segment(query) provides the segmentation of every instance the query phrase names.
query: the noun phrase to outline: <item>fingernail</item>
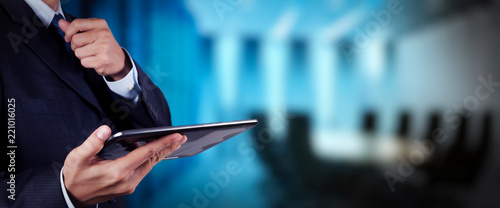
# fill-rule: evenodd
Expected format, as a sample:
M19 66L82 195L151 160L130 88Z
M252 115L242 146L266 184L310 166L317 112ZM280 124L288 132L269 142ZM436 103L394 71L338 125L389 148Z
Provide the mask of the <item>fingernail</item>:
M69 41L67 37L66 35L64 38L66 42L70 42Z
M96 133L96 135L99 139L104 141L105 139L106 141L106 137L108 134L108 128L102 127L100 127Z
M179 143L179 145L180 145L184 144L187 140L187 136L183 135L182 139Z
M182 139L183 138L182 135L180 135L174 139L173 142L174 145L178 144Z

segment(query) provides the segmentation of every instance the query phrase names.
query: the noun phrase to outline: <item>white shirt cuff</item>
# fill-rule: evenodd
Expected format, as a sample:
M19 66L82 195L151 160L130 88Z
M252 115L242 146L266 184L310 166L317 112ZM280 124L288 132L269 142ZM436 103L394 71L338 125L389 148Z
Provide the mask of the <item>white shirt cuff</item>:
M74 206L71 201L67 193L67 191L64 184L63 173L63 168L65 167L61 168L60 175L60 181L61 187L65 201L68 207L69 208L74 208Z
M125 98L134 102L136 104L139 99L139 97L141 93L141 89L138 83L138 75L136 66L133 60L129 54L126 50L122 48L132 64L132 68L128 74L123 78L121 80L115 81L108 81L104 76L103 78L106 83L111 90L115 93Z
M69 208L75 208L70 199L64 184L63 173L63 168L65 167L62 167L60 173L60 181L61 187L65 201L68 207ZM99 207L97 203L96 206L96 208L98 208Z

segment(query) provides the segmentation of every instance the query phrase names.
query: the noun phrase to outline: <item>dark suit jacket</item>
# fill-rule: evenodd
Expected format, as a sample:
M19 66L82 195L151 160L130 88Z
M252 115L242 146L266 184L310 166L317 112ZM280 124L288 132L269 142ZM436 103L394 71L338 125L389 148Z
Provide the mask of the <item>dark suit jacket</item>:
M0 195L0 207L66 207L59 181L60 169L69 151L81 144L96 128L103 124L109 125L113 132L135 128L171 125L169 107L162 93L137 65L139 84L142 89L141 99L138 104L130 104L109 89L102 78L93 69L85 69L79 64L79 60L66 52L62 42L57 40L57 36L46 29L29 6L23 0L0 0L0 127L3 140L1 148L2 156ZM11 173L6 170L12 161L5 153L13 149L7 149L7 145L15 145L15 201L7 198ZM8 132L9 111L15 110L15 144L10 144L8 139L13 137L13 132ZM115 206L124 206L124 196L99 205L99 207ZM73 18L70 14L64 14L70 22ZM9 104L14 99L14 106Z

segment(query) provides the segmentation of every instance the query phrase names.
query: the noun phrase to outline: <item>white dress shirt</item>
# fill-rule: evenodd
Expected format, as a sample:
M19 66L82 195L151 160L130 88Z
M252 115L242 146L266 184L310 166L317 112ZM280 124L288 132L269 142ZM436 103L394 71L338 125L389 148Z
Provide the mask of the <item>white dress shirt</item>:
M123 97L136 103L139 99L141 93L141 89L138 83L137 70L135 64L130 55L125 49L123 49L132 64L132 68L126 76L120 80L116 81L107 81L105 77L102 77L110 89L117 94ZM48 28L53 18L56 14L60 14L66 19L62 9L61 5L59 4L55 12L46 4L41 0L24 0L32 9L39 18L44 25L44 26ZM69 197L66 189L64 183L63 172L61 168L60 177L60 181L61 187L66 203L69 208L75 208L71 201Z

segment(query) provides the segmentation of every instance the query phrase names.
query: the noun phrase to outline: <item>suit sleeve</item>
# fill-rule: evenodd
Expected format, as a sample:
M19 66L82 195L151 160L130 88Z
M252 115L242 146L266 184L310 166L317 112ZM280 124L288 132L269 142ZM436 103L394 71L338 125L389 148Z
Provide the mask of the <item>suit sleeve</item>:
M134 62L135 63L138 75L138 83L141 88L141 93L139 101L136 103L130 101L111 91L100 75L94 72L89 75L89 82L104 112L112 122L116 128L111 128L119 131L131 129L143 128L161 126L168 126L172 125L169 106L161 90L155 85L138 64Z
M136 65L138 70L139 78L139 84L142 90L141 97L141 103L148 112L156 126L168 126L172 125L171 118L170 109L168 104L164 96L164 95L161 91L151 80L137 64Z
M66 203L62 193L59 174L60 174L62 164L56 162L52 162L52 166L48 167L24 170L16 169L16 154L20 154L17 148L10 149L6 147L13 144L9 143L8 125L7 118L2 116L2 121L0 121L2 133L1 134L3 139L1 151L4 155L1 157L0 178L0 207L38 207L42 208L61 207L66 207ZM8 98L4 97L3 85L0 83L0 115L8 115L8 107L5 102Z
M46 168L25 170L15 174L15 178L11 179L11 174L4 171L0 173L1 178L2 178L0 187L2 192L0 200L0 207L42 207L40 208L49 207L67 207L62 192L59 177L60 168L54 167L55 168L50 167ZM14 188L14 192L10 192L11 188Z

